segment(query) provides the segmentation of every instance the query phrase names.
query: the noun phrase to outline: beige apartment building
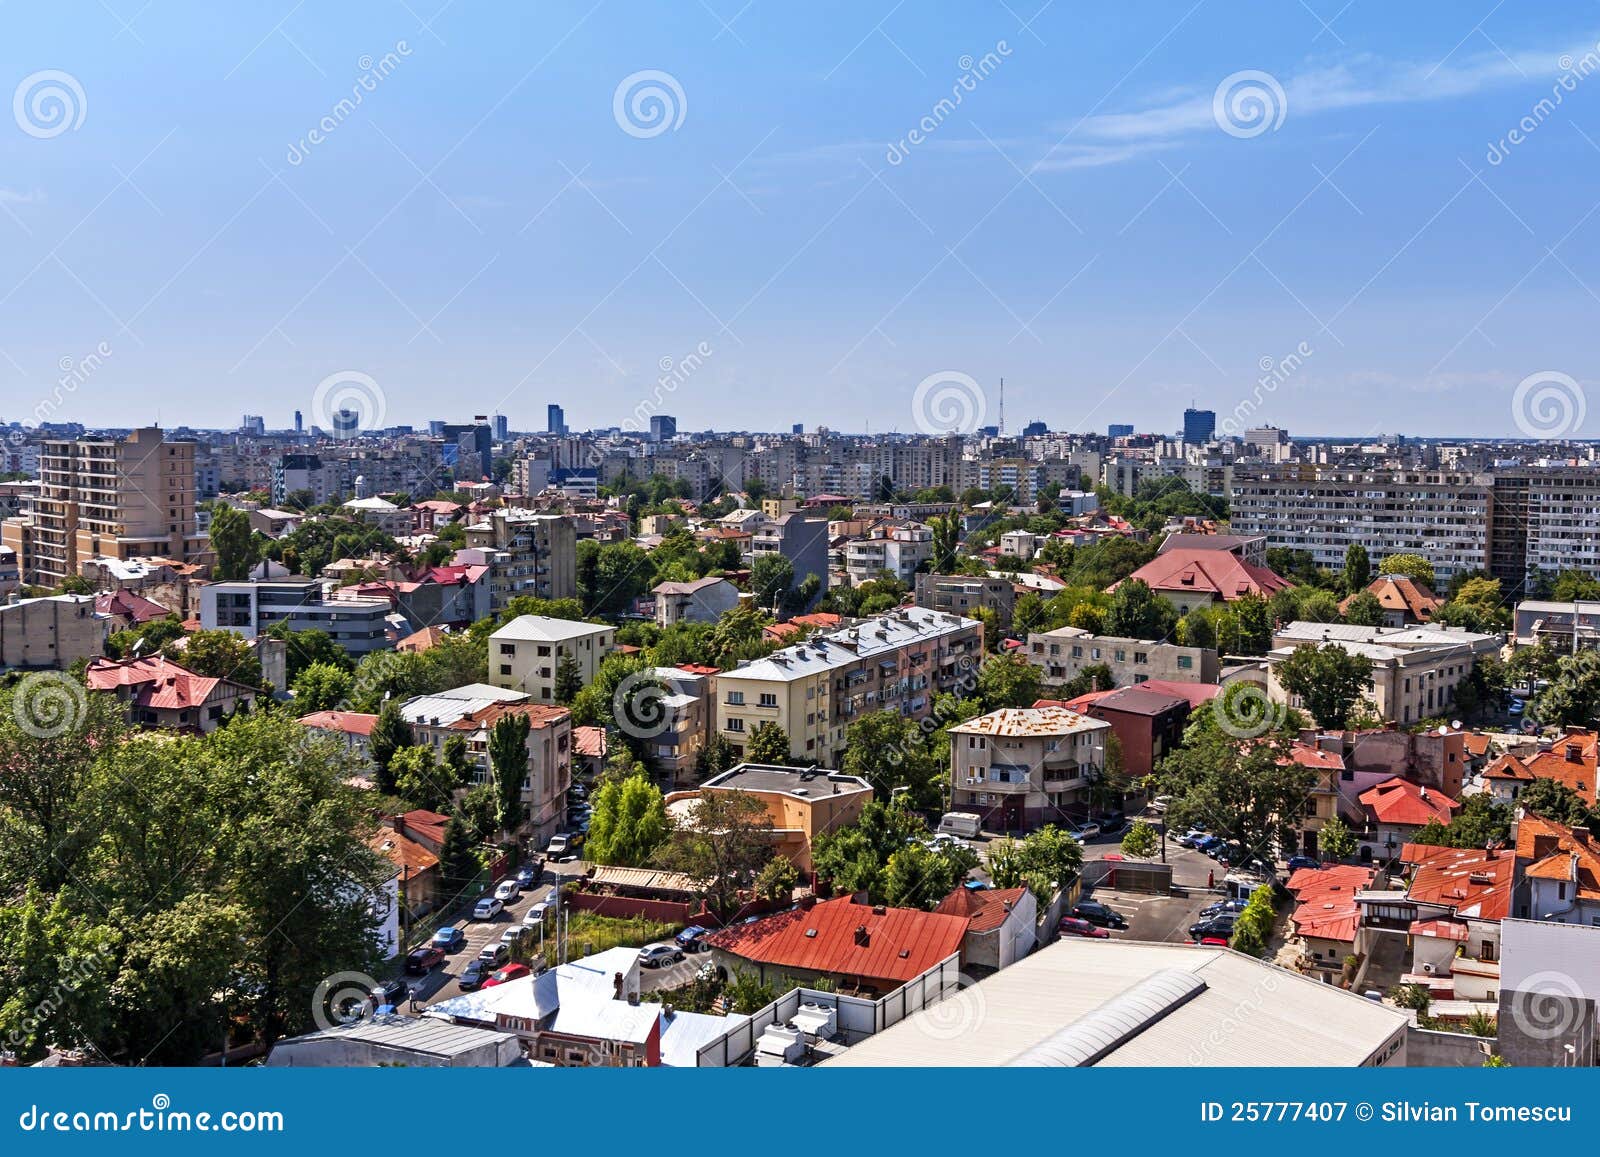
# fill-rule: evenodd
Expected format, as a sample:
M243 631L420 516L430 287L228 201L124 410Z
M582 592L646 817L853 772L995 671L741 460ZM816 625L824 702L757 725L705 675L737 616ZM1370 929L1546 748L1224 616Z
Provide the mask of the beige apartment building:
M984 829L1004 831L1031 830L1044 824L1086 820L1090 814L1089 790L1104 768L1106 740L1112 724L1062 707L1005 708L951 727L951 810L974 813L983 818Z
M1078 628L1064 627L1050 632L1030 634L1023 657L1039 669L1046 684L1068 683L1087 667L1102 665L1109 667L1116 687L1135 685L1151 679L1186 682L1217 683L1220 675L1219 655L1216 650L1121 637L1099 636Z
M192 562L209 552L209 540L196 529L194 442L167 441L159 427L136 429L121 439L92 438L44 441L40 450L40 489L30 524L7 530L20 540L25 581L46 586L58 586L67 576L78 574L82 561L100 556L117 559L156 556ZM20 546L8 538L6 545Z
M80 659L91 659L102 656L111 621L109 616L96 613L94 596L60 595L0 603L0 669L66 669Z
M845 729L858 715L890 709L917 720L931 716L935 694L971 686L983 654L983 627L979 621L918 607L907 607L814 637L716 675L716 728L742 756L750 734L763 722L777 723L789 737L791 760L835 766L845 746Z
M562 659L570 655L576 662L582 685L587 685L595 676L602 661L614 649L616 630L613 626L524 614L492 633L489 640L489 678L494 686L512 689L527 694L534 702L555 703L557 672Z
M665 801L669 813L676 821L691 821L694 804L704 793L739 792L761 802L772 825L770 835L776 853L789 859L800 871L808 873L813 870L812 843L816 836L855 825L874 792L866 779L820 768L741 764L705 782L698 790L670 793Z
M576 529L571 517L513 508L493 511L485 520L465 527L469 558L463 560L458 552L457 561L471 561L490 567L491 611L502 612L512 598L525 595L550 600L576 597L577 591L576 568Z

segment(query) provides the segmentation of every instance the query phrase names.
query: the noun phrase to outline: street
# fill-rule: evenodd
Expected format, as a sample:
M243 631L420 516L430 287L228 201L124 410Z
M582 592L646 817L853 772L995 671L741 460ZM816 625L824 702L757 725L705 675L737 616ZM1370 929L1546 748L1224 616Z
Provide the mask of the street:
M457 922L455 926L462 929L467 942L459 949L449 954L444 962L424 977L407 976L403 977L415 992L415 1002L419 1008L463 994L455 979L485 945L497 941L507 928L519 925L527 907L553 895L556 884L548 870L540 884L524 889L520 897L509 903L493 921L475 921L469 917ZM529 944L538 945L538 931L534 930Z

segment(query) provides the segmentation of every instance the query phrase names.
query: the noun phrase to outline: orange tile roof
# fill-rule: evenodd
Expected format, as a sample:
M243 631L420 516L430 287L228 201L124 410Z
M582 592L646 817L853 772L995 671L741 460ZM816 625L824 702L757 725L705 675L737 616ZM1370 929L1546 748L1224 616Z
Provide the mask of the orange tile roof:
M401 652L419 652L428 650L437 645L448 633L442 627L429 626L413 633L398 641L395 646L395 650Z
M154 656L119 661L101 658L91 661L85 671L85 682L91 690L110 691L125 687L132 689L131 701L140 706L155 710L179 710L204 704L225 684L247 691L254 691L246 685L222 678L202 676L163 656Z
M408 869L412 875L435 867L439 861L437 856L422 845L403 835L388 829L381 829L368 839L368 846L388 859L398 869Z
M1153 591L1190 592L1205 593L1229 602L1250 594L1268 596L1293 584L1268 568L1247 562L1229 551L1180 548L1160 554L1128 577L1144 581Z
M1524 814L1517 826L1516 857L1526 877L1576 883L1578 898L1588 900L1600 899L1600 842L1585 828L1575 828L1531 814Z
M1302 868L1292 873L1287 886L1299 902L1291 918L1299 935L1339 941L1354 941L1360 913L1354 893L1370 886L1375 874L1374 869L1356 866L1337 865L1323 868Z
M580 756L604 758L608 751L607 737L603 727L586 725L573 728L573 751Z
M969 921L969 931L983 933L999 929L1027 889L1021 886L1008 889L989 889L977 890L958 885L933 911L941 914L966 917Z
M1550 752L1543 752L1525 761L1527 768L1535 777L1553 779L1576 791L1593 809L1600 802L1596 788L1597 764L1597 734L1592 731L1556 738Z
M365 737L369 736L378 718L377 714L330 710L311 713L299 718L298 722L309 728L338 732Z
M968 918L904 908L879 908L855 903L849 895L721 930L708 941L714 947L749 960L802 971L905 982L958 952L968 927ZM865 943L858 943L857 930L863 930Z
M1373 594L1385 611L1398 611L1420 622L1429 622L1433 613L1446 601L1437 596L1425 585L1405 576L1397 575L1380 575L1365 588L1363 593ZM1351 595L1339 604L1341 612L1346 611L1349 603L1357 596Z
M1421 826L1436 818L1441 824L1448 824L1455 810L1461 806L1457 801L1434 789L1429 789L1401 778L1396 777L1370 788L1359 796L1359 802L1371 810L1379 822L1400 825Z
M1402 848L1400 860L1416 867L1406 896L1413 901L1439 905L1452 909L1457 917L1495 921L1503 919L1509 914L1511 890L1515 872L1516 857L1505 850L1440 847L1408 843Z
M497 703L463 716L450 725L448 729L472 732L490 729L503 717L509 715L522 715L528 718L531 729L535 730L555 724L570 717L570 712L566 707L521 703Z
M404 827L436 844L443 844L444 830L450 819L449 816L423 809L414 809L399 817Z
M1513 754L1507 752L1490 764L1483 772L1484 778L1500 779L1516 781L1531 782L1536 778L1524 763Z

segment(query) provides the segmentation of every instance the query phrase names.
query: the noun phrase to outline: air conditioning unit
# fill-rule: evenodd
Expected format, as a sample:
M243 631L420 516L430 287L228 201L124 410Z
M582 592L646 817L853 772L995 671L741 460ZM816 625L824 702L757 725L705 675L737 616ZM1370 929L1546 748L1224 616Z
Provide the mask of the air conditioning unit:
M1432 962L1424 962L1421 966L1421 971L1425 974L1431 975L1435 973L1436 967Z

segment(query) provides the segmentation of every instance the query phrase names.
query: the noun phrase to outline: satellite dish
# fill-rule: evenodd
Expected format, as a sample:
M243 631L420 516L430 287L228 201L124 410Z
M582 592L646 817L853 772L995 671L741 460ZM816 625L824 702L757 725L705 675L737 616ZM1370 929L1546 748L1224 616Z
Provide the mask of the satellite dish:
M1459 730L1462 728L1463 724L1461 720L1452 720L1450 724L1450 729L1455 730Z

